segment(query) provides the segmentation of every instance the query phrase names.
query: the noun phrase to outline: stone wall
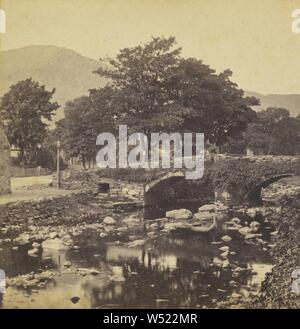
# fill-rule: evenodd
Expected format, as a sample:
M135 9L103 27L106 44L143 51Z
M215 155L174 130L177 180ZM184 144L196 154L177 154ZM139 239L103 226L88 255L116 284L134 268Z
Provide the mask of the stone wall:
M102 188L105 184L109 187L107 193L111 198L115 198L119 201L135 201L133 200L139 201L143 200L144 194L144 188L143 184L137 183L130 183L125 181L117 180L112 178L102 177L101 176L98 170L88 170L84 171L64 171L60 173L61 177L61 188L68 190L91 189L93 190L95 194L102 193ZM57 187L57 176L55 173L53 176L53 185Z
M10 146L1 123L0 124L0 195L2 195L7 194L11 192L10 177Z

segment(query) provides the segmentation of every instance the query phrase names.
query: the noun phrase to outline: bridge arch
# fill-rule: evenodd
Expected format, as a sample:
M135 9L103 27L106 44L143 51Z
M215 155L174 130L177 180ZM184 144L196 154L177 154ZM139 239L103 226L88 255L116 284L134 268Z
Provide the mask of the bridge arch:
M197 180L185 179L185 169L181 170L174 170L156 175L155 178L144 186L144 214L146 219L152 219L165 217L166 211L183 208L189 209L193 212L196 212L199 206L214 200L214 193L213 188L208 181L208 176Z
M185 178L185 172L182 170L177 170L179 171L174 171L166 172L159 174L155 179L150 182L146 184L144 189L146 194L149 191L154 188L158 185L164 183L171 183L175 181L181 180L181 179Z
M261 194L263 189L269 186L275 182L288 177L296 176L296 174L292 173L286 173L282 174L279 174L265 179L256 186L249 192L245 196L247 201L251 204L256 205L260 205L262 202L262 198Z

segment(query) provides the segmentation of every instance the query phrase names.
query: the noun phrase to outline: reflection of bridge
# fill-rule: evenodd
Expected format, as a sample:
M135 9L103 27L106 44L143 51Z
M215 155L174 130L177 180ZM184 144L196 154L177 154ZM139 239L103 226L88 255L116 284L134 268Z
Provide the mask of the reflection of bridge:
M266 187L283 178L300 175L300 157L294 156L252 156L220 155L216 155L213 163L206 163L204 175L209 175L208 179L214 189L216 199L227 203L237 204L244 203L257 204L261 202L261 190ZM158 195L163 192L163 189L167 186L185 178L185 173L186 169L170 169L160 173L150 182L145 185L145 200L148 193L152 193ZM225 184L217 185L221 180ZM222 169L217 170L218 166ZM231 187L228 181L231 181Z

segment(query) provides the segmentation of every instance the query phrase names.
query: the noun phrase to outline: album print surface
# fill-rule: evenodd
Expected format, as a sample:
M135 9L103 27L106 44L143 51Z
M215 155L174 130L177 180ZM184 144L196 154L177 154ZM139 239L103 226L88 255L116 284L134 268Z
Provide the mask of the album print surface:
M0 0L0 309L177 309L299 309L300 303L300 1L268 0L156 0ZM156 317L155 313L144 318L107 313L104 323L124 324L132 326L144 323L198 323L197 313L182 313L175 318Z

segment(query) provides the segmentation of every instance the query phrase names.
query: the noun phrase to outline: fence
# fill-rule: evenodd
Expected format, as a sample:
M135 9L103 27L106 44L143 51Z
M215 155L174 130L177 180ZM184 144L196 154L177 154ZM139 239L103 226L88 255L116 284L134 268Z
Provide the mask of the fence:
M25 177L36 176L49 175L53 173L49 170L50 169L38 167L32 168L26 168L22 167L12 166L10 169L11 173L11 177Z

